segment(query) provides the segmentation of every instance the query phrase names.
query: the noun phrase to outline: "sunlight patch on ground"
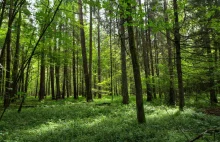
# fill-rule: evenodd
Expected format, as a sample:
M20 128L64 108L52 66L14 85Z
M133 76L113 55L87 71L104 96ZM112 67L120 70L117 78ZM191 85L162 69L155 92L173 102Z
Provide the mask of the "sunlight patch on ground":
M103 115L95 118L89 118L85 120L72 120L64 121L60 119L60 120L56 122L50 121L40 125L34 128L29 129L25 130L22 130L22 133L31 134L29 135L35 136L39 136L43 135L47 133L51 133L51 135L54 131L58 131L62 129L73 127L77 127L79 126L83 128L87 128L92 127L95 125L97 125L102 122L106 119L106 116Z

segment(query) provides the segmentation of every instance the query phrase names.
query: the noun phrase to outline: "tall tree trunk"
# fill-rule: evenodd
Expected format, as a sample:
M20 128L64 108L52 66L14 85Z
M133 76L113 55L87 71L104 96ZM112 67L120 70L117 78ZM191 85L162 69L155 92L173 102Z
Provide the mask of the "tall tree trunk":
M42 50L41 54L41 58L40 73L40 84L39 97L39 101L43 100L46 93L45 86L45 54L43 50Z
M93 10L92 9L92 4L90 4L90 21L89 36L89 78L90 80L89 85L91 89L92 87L92 27L93 29L92 15ZM92 95L92 92L91 93Z
M52 100L55 100L56 99L55 94L54 78L54 68L53 53L51 45L50 48L49 46L51 56L50 65L50 79L51 77L50 82L51 92L52 96Z
M74 95L74 99L78 99L78 95L77 90L78 92L77 85L78 84L77 81L76 74L77 76L76 71L76 59L75 61L76 57L76 51L75 47L76 49L75 42L75 32L73 28L73 51L72 55L73 53L72 59L72 63L73 77L73 83Z
M25 90L25 70L21 70L21 74L20 87L20 92L23 92L24 94ZM25 56L25 49L23 45L21 49L22 49L21 63L22 61L21 65L21 69L24 68L25 58L26 54ZM40 64L39 62L41 61L38 59L37 66L38 64L37 73L38 74L39 74ZM37 93L38 85L36 88L36 96L38 96L38 91ZM37 76L37 82L37 84L39 79L38 78L40 76ZM39 58L39 56L37 57Z
M147 46L149 47L151 43L150 39L150 35L149 30L145 30L146 40L146 42L144 39L142 40L147 43L142 43L144 44L143 47L143 54L144 64L145 76L146 80L147 94L147 101L152 101L153 96L152 93L152 89L151 82L149 78L150 74L150 63L149 52L149 48L147 48ZM145 13L148 12L148 0L147 1L145 7ZM145 18L148 19L149 15L148 17ZM149 24L149 21L148 22Z
M93 101L92 100L92 96L90 82L89 74L88 70L87 61L86 49L85 36L84 28L83 19L82 4L82 0L78 0L79 8L79 13L80 29L81 45L82 50L83 64L84 75L86 88L86 98L87 102Z
M11 46L10 48L11 44L11 34L12 24L13 18L12 20L13 6L13 0L10 0L9 14L8 29L7 36L5 37L8 37L6 41L7 46L6 51L7 51L6 60L7 58L6 63L6 78L5 89L4 106L6 108L8 107L10 103L11 91L11 74L10 76L11 68Z
M121 90L123 99L122 102L124 104L128 104L129 102L128 90L127 75L126 59L126 53L125 38L125 34L124 23L125 21L123 17L122 16L124 15L121 15L120 31L121 47L121 74L122 72L121 77Z
M66 77L67 73L66 69L66 65L64 65L63 72L63 80L62 93L62 99L65 99L66 93Z
M110 53L110 94L112 97L112 101L113 99L113 63L112 59L113 61L112 54L112 20L111 16L110 17L109 31L110 29L109 33L110 31L109 35L110 39L109 41ZM110 14L111 15L111 14L112 13L110 9Z
M151 43L151 39L149 36L149 46L150 60L151 69L152 81L152 94L155 99L156 97L155 83L154 74L154 64L153 60L154 62L153 55L153 48ZM149 33L147 34L151 34L151 33L149 30ZM150 30L150 28L148 29Z
M213 57L212 53L213 54L211 50L211 45L209 44L211 44L209 31L210 29L209 30L206 26L205 29L205 35L203 41L204 39L205 46L207 49L208 62L209 68L208 66L209 70L208 68L209 82L209 88L210 100L210 104L213 105L216 103L218 103L215 89L215 83L214 78L215 80L214 71L214 62Z
M78 77L77 72L78 74L78 70L77 63L78 65L77 61L78 63L78 52L76 53L76 42L75 37L76 39L75 34L75 29L73 25L72 29L73 27L72 32L72 38L73 36L72 42L73 46L72 59L72 69L73 83L73 87L74 91L73 93L74 99L78 99L78 87L77 89L78 83ZM74 5L73 8L73 21L75 21L75 20ZM76 55L77 53L77 58L76 60Z
M25 93L27 93L28 87L29 83L28 85L30 71L31 63L30 61L29 63L26 70L26 75L24 85L24 89L23 89Z
M97 84L96 77L96 73L97 73L95 69L94 72L93 79L94 77L93 84L94 90L98 90L97 89L97 87L96 82ZM97 94L97 93L98 92L94 91L93 95L94 97L95 98Z
M158 88L157 86L157 91L159 95L160 100L162 97L161 85L160 76L160 71L158 65L159 67L159 55L158 40L158 36L159 35L155 34L154 39L155 53L155 67L156 75L158 79L157 84Z
M20 29L21 25L21 10L19 10L19 14L17 26L17 35L16 44L16 48L14 57L14 61L12 75L13 80L12 85L12 97L16 97L15 96L17 92L17 86L18 82L17 80L18 68L19 62L20 46L20 35L21 27Z
M148 37L148 41L147 39L148 43L148 54L149 58L148 56L149 62L148 60L149 64L149 68L151 69L149 73L149 76L151 71L152 78L151 82L152 82L151 88L152 87L151 91L152 91L151 93L155 99L156 97L155 86L154 82L155 84L154 75L154 68L153 55L152 50L153 50L151 42L152 42L151 37L151 27L148 27L148 35L147 33ZM147 14L148 12L147 17L148 21L148 25L150 25L150 21L152 18L152 12L148 7L147 5Z
M67 60L65 59L64 67L63 82L63 98L65 98L65 96L69 97L70 95L70 88L69 75L67 63ZM67 54L67 51L64 52Z
M60 64L59 59L56 59L55 70L56 84L56 99L61 99L60 84ZM55 42L54 48L54 52L57 54L58 54L60 50L59 51L59 46L58 48ZM56 34L56 31L55 32ZM56 39L55 40L56 42Z
M178 11L178 7L177 0L173 0L174 17L174 39L176 50L176 63L178 79L178 83L179 97L179 110L182 111L183 111L184 103L184 92L183 88L182 73L181 56L180 39L180 29L179 24Z
M100 83L101 83L101 52L100 41L101 43L100 38L100 11L98 7L98 26L97 24L98 30L98 83ZM101 98L101 88L100 84L98 86L98 98Z
M171 39L170 32L166 27L166 35L167 45L168 55L168 59L169 75L169 84L170 82L169 87L169 105L175 105L175 100L174 85L174 80L173 65L172 59L173 57L172 52L172 48ZM167 11L167 0L164 0L164 10L165 22L168 23L169 21Z
M79 87L80 89L79 84L79 75L80 77L79 72L79 54L77 49L76 54L76 88L77 92L76 90L77 95L76 93L78 99L79 93Z
M133 26L131 25L133 22L132 15L132 7L130 1L126 0L127 6L127 12L125 13L130 13L127 15L127 19L126 19L129 26L127 27L128 31L129 39L129 44L131 56L133 69L133 73L135 82L136 94L136 100L137 114L137 118L139 123L144 123L146 122L145 117L143 103L142 86L141 81L140 70L138 61L137 56L135 45L134 35Z

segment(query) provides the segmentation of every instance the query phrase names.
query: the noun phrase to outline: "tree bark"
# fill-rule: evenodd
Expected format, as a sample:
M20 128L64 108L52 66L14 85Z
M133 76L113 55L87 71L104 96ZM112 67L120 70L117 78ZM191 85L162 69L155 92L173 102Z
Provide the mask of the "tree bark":
M78 0L79 8L79 13L80 29L81 45L82 52L83 62L84 80L85 79L86 94L86 98L87 102L93 101L92 100L92 96L90 82L89 73L87 63L86 47L85 38L84 26L83 19L82 4L82 0Z
M126 51L125 38L125 34L124 23L125 21L121 14L120 32L121 48L121 90L123 99L122 102L124 104L128 104L129 102L128 90L127 75L126 57Z
M110 15L109 33L109 41L110 55L110 94L112 97L112 101L113 99L113 65L112 50L112 18ZM110 14L111 16L112 12L110 9Z
M126 18L127 22L129 25L127 26L129 38L129 44L131 56L132 62L133 72L135 83L136 95L136 99L137 115L137 119L139 123L144 123L146 122L145 118L143 102L142 88L140 72L139 64L138 62L136 50L135 46L134 33L132 23L133 25L132 12L132 8L131 3L127 0L126 0L127 6L127 12L125 13L129 13Z
M50 52L51 56L52 60L51 58L50 72L50 79L51 77L50 82L51 92L52 96L52 100L55 100L56 98L55 93L54 78L54 65L53 56L53 52L51 46L50 47Z
M16 44L16 48L14 57L14 61L12 75L13 80L12 85L12 97L16 97L15 96L17 93L17 85L18 85L17 81L18 67L19 63L20 47L20 35L21 27L20 29L21 25L21 10L19 10L19 14L17 26L17 35Z
M206 26L204 30L205 30L204 40L203 38L205 44L206 50L207 48L208 64L209 66L208 67L209 83L209 88L210 100L210 104L213 105L216 103L218 103L218 102L215 89L215 83L214 78L215 80L214 71L214 63L211 46L210 43L211 45L209 30Z
M7 58L6 63L6 76L5 91L4 102L4 106L5 110L10 104L11 90L11 74L10 76L11 69L10 64L11 66L11 34L12 24L13 18L12 20L13 6L13 0L10 0L9 14L8 29L7 36L5 37L8 37L6 41L7 46L6 51L7 51L6 60Z
M40 73L40 84L39 97L39 101L43 100L46 93L45 86L45 54L43 50L42 50L41 54L41 58Z
M101 83L101 54L100 39L100 16L99 7L98 9L98 23L97 28L98 26L98 83ZM98 98L101 98L102 97L101 92L101 87L102 86L98 85Z
M168 60L169 76L169 84L170 82L169 87L169 105L175 105L175 100L174 85L174 80L173 65L172 59L173 57L172 50L171 39L170 32L166 27L166 36L167 44L168 56ZM167 9L167 0L164 0L164 13L165 19L164 19L167 24L169 20L168 18L168 14L166 13Z
M178 13L178 7L177 0L173 0L174 17L174 38L176 50L176 63L178 79L178 83L179 99L179 110L182 111L183 111L184 103L184 92L183 88L182 73L181 56L180 36L180 32Z
M61 99L60 84L60 64L59 59L56 59L55 64L55 71L56 85L56 100L59 99ZM58 54L60 50L59 51L59 46L58 48L56 44L58 43L55 42L54 49L54 53ZM55 35L56 33L56 27L55 29ZM55 41L57 40L56 36L55 38Z
M143 38L144 43L145 42L143 46L143 54L144 64L145 76L146 80L147 94L147 101L152 101L153 97L152 93L152 89L151 82L149 78L150 74L150 67L149 48L147 48L147 46L151 46L150 35L149 30L145 30L146 40L146 42ZM148 1L146 2L147 4L145 7L145 12L149 11L148 10ZM148 17L145 18L148 19L149 15ZM149 24L149 21L148 22Z
M73 77L73 81L74 95L74 99L78 99L78 95L77 90L78 92L77 85L77 81L76 74L77 76L76 71L76 52L74 51L76 51L75 47L76 49L75 42L75 32L73 28L73 51L72 55L73 53L72 60L72 65L73 75L72 73Z
M90 3L90 21L89 36L89 77L90 81L89 84L90 88L92 88L92 27L93 29L92 15L93 9L92 11L92 6ZM89 90L92 91L91 89ZM92 92L91 93L92 95Z

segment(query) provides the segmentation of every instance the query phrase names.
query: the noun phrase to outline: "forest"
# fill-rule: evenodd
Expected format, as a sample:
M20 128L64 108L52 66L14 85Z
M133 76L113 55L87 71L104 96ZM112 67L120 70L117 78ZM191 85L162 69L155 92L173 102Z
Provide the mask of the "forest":
M220 107L219 103L220 95L220 0L0 0L0 141L5 142L73 142L148 142L176 142L185 141L218 142L220 138Z

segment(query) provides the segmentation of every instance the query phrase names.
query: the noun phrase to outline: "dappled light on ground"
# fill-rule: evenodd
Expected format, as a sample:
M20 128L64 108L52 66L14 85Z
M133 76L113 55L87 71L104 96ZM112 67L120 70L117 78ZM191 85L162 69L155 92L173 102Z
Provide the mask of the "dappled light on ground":
M23 108L22 112L19 115L13 107L6 112L4 119L0 123L1 130L0 131L0 141L14 141L21 142L25 141L36 142L42 141L43 142L52 142L61 141L72 142L70 141L79 142L88 142L86 141L95 142L107 142L105 141L114 142L119 142L123 141L132 142L136 141L139 142L144 142L148 141L153 142L166 142L187 141L195 137L206 129L213 128L220 126L219 117L207 115L201 112L198 112L190 108L186 108L184 112L180 112L177 107L170 108L166 106L156 106L150 103L146 103L145 106L146 124L138 124L136 120L136 108L133 100L129 105L121 105L121 100L118 96L113 102L108 101L108 99L103 99L103 101L98 100L90 103L79 102L75 102L71 100L59 101L51 104L47 103L40 104L36 107L27 108ZM208 138L211 142L220 138L220 134L216 133L214 139L213 135L206 135L201 141ZM108 105L99 105L107 102L111 104Z

